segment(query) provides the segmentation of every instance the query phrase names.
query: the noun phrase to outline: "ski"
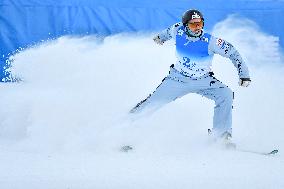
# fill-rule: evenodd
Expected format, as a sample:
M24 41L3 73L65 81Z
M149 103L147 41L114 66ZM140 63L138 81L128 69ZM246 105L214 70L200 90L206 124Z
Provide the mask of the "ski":
M261 152L252 150L248 150L236 148L235 144L234 143L234 148L229 147L229 148L226 149L233 150L241 152L255 154L267 156L271 156L277 154L279 151L276 149L273 150L269 152ZM120 150L121 152L125 152L125 153L129 152L133 150L133 147L128 145L121 147Z
M261 155L267 156L274 155L278 153L278 151L279 150L275 149L269 152L262 152L250 150L240 149L238 149L238 148L234 150L247 153L249 153Z
M278 149L275 149L269 152L261 152L252 150L248 150L239 148L236 147L238 146L234 143L230 141L229 140L226 144L225 142L225 148L229 150L233 150L241 152L250 153L255 154L268 156L277 154L278 153ZM210 129L208 129L208 135L210 136L212 134L212 130ZM228 138L227 139L228 141Z

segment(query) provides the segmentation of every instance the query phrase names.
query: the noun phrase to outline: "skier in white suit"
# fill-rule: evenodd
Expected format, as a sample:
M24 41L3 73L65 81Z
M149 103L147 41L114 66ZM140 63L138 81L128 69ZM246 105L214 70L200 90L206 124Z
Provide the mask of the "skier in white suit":
M220 38L217 38L203 31L204 23L204 19L202 13L197 10L188 10L183 15L181 23L176 23L171 27L164 30L152 39L158 44L163 45L166 40L175 39L177 61L175 64L171 65L169 74L163 79L161 84L157 87L155 91L135 106L130 112L136 114L147 108L156 110L166 104L189 93L196 93L215 101L212 135L213 136L218 139L219 138L225 139L230 141L232 136L232 106L234 94L230 88L214 77L212 70L211 70L213 55L217 54L230 59L238 71L239 79L239 85L243 87L248 87L251 81L248 69L239 52L228 42Z

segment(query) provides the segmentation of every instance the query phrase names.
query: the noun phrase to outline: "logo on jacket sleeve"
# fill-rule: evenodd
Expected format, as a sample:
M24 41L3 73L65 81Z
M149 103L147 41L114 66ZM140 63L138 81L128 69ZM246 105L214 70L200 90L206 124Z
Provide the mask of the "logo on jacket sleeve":
M217 45L220 47L223 45L224 42L225 41L220 38L218 38L216 44Z

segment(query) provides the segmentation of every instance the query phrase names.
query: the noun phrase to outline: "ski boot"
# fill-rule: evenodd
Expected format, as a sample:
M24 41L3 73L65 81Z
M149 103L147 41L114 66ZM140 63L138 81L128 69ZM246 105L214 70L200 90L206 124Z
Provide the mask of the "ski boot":
M221 136L220 138L214 138L214 141L217 143L222 145L225 149L234 150L236 149L236 144L232 142L232 137L231 133L227 132L224 132ZM211 136L212 134L212 130L210 129L208 129L208 135Z
M222 134L221 138L222 138L226 149L233 150L237 149L236 148L236 144L232 142L232 135L228 132L226 132Z

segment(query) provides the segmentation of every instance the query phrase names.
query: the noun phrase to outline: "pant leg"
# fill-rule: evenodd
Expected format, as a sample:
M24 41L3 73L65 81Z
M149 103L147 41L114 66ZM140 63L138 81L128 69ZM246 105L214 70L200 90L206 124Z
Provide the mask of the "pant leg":
M130 112L131 113L138 113L143 111L146 109L150 111L155 111L163 106L168 103L173 101L178 98L188 93L184 82L177 80L174 79L169 76L167 76L167 77L163 79L161 84L156 88L156 90L145 99L138 103Z
M202 89L198 91L198 94L215 101L214 113L213 122L213 133L216 137L220 137L223 133L227 132L231 134L232 134L232 110L233 98L233 94L232 90L215 78L214 77L210 77L209 85L210 86L206 89Z

